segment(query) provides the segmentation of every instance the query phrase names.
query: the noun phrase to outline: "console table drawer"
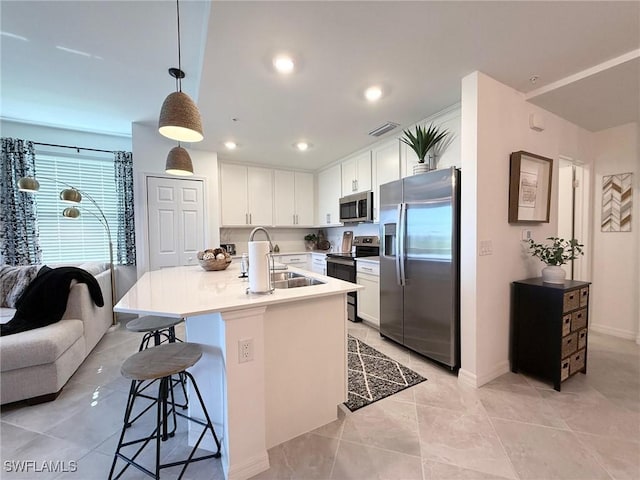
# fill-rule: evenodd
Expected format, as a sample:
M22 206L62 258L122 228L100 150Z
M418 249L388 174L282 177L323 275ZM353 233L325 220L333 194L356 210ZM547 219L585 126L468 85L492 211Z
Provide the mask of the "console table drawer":
M579 331L578 334L578 349L582 349L586 347L587 341L587 330L585 327L584 329Z
M585 365L585 350L580 350L571 356L570 361L570 373L571 375L583 369Z
M563 302L563 312L567 312L575 309L579 307L580 297L578 290L575 290L564 293Z
M568 356L577 350L577 333L572 333L562 339L561 357L564 358Z
M586 308L572 313L571 326L571 331L579 330L587 326L587 310Z
M562 321L562 336L564 336L568 335L571 331L571 323L572 315L568 314L563 316Z
M589 291L589 287L585 287L580 289L580 295L579 306L581 307L585 307L588 303Z

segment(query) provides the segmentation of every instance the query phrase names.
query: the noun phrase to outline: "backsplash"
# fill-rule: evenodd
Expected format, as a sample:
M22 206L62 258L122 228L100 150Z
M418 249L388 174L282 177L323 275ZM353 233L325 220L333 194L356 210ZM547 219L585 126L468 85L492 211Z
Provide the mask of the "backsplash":
M295 228L272 228L266 227L274 245L278 245L281 253L298 252L305 252L304 236L310 233L317 234L320 228L311 228L307 229ZM379 228L378 224L363 223L364 224L351 225L344 227L334 227L322 228L331 244L333 252L341 246L343 231L354 231L354 236L379 235ZM248 252L248 238L253 227L248 227L244 228L220 228L220 243L234 243L236 246L236 255L240 255ZM261 240L266 239L263 233L256 233L255 240Z

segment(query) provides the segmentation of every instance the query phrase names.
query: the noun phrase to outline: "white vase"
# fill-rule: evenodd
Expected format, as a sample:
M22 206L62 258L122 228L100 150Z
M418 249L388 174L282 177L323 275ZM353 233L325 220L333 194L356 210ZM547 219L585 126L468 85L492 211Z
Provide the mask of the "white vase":
M430 171L429 165L425 162L426 163L418 163L413 166L413 175L423 173Z
M544 283L563 284L565 280L566 273L564 269L560 266L556 265L548 265L542 269L542 278Z

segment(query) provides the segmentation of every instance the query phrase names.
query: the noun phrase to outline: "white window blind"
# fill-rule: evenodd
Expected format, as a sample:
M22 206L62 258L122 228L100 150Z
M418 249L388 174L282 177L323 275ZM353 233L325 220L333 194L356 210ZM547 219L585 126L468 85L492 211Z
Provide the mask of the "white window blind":
M105 228L96 217L101 218L100 212L84 193L93 198L106 217L114 244L114 256L117 230L117 206L113 159L85 157L78 155L67 157L63 155L45 155L37 154L36 159L36 176L39 180L40 189L36 197L36 209L43 263L98 261L109 261L109 239ZM73 204L61 201L59 195L69 184L84 194L80 204ZM62 217L63 208L77 206L82 214L75 219Z

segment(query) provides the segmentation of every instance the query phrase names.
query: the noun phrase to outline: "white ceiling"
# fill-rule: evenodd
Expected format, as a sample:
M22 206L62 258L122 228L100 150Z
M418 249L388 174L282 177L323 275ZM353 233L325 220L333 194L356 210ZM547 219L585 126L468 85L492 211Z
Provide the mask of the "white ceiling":
M530 96L531 101L587 129L596 130L638 120L638 94L640 79L637 56L606 69L587 70L640 48L640 2L405 2L393 1L365 2L180 1L182 44L183 89L197 101L204 121L205 141L187 147L218 151L220 159L313 170L378 140L366 133L389 120L406 126L460 101L460 79L476 69ZM25 37L26 41L3 35L1 41L2 118L93 131L130 135L132 121L155 125L161 102L175 86L166 69L177 64L175 1L4 1L0 3L1 31ZM295 55L297 71L287 78L275 74L271 67L272 55L284 51ZM386 93L378 104L369 104L361 97L364 87L381 83ZM305 153L295 151L291 145L302 138L313 144ZM223 149L222 142L233 138L240 147L231 153ZM56 50L57 45L89 53L89 57ZM539 76L535 86L528 81L533 74Z

